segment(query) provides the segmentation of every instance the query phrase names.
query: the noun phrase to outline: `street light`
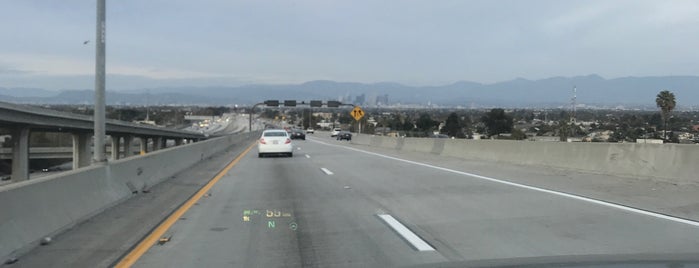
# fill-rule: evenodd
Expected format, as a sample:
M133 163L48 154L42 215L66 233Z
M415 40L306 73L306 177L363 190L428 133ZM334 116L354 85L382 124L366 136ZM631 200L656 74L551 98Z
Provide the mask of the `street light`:
M254 111L255 108L260 105L264 105L272 106L274 105L269 105L274 103L267 103L271 101L267 101L263 103L258 103L254 105L250 108L249 115L249 132L252 132L252 119ZM277 101L277 105L278 107L278 103Z
M100 163L106 162L105 149L105 138L106 134L105 125L105 76L106 70L105 66L106 58L105 54L106 46L106 17L105 13L106 7L106 0L97 0L96 38L95 87L93 123L94 121L94 147L93 162Z

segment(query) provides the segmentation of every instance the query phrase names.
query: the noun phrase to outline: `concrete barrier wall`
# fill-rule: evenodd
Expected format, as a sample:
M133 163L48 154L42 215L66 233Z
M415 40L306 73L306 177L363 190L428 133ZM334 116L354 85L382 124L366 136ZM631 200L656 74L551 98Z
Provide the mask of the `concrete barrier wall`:
M248 146L259 133L226 136L191 144L169 148L138 156L112 161L103 166L93 166L8 185L0 187L0 258L16 254L18 250L25 249L36 243L43 237L61 232L132 196L134 191L139 191L150 187L203 160L232 146Z
M573 170L630 177L656 178L669 182L683 184L699 182L699 145L670 144L596 143L531 142L525 141L493 140L464 140L417 138L401 138L361 135L354 139L352 143L411 152L428 153L464 159L495 161L500 162L524 165L535 165L569 169Z

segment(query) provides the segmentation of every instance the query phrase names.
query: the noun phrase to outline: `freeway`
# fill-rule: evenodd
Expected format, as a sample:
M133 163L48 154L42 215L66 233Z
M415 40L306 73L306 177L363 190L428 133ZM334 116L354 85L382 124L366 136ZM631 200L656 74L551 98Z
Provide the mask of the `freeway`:
M345 146L338 142L322 138L309 138L307 142L295 142L296 152L293 158L257 158L254 148L201 199L169 228L165 235L170 241L150 248L136 263L136 267L334 267L341 266L364 267L452 264L460 265L541 263L567 261L566 256L575 256L575 262L598 261L611 258L615 261L637 261L659 256L666 258L685 258L699 252L699 223L584 198L501 183L491 177L475 178L472 174L413 161L403 161L385 155Z
M196 125L190 126L182 130L202 133L206 135L211 135L218 136L225 135L242 132L247 130L249 124L247 114L242 114L226 113L221 116L217 118L215 117L199 117L202 118L206 118L207 122L209 126L203 128ZM256 120L253 128L263 128Z
M322 131L303 141L294 141L296 151L293 158L280 157L258 158L254 147L245 155L238 149L209 160L154 188L152 193L138 196L57 237L52 245L38 248L13 265L21 267L61 266L80 267L100 267L115 263L128 252L135 252L134 267L315 267L449 266L453 267L562 264L567 265L625 264L630 267L648 263L677 264L679 260L697 264L699 260L699 228L695 185L678 188L655 183L608 176L451 159L439 156L390 151L333 140ZM197 198L181 207L183 213L170 222L165 217L237 155L243 155ZM146 243L141 247L134 245L152 230L155 235L159 229L163 229L163 243Z

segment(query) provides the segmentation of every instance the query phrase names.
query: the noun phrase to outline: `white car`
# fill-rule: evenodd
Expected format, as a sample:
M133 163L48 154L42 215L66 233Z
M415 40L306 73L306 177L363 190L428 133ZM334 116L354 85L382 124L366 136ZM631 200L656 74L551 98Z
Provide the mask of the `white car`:
M331 133L331 137L335 137L342 131L341 128L334 128Z
M282 129L275 129L271 130L265 130L258 141L258 157L263 157L267 154L282 154L292 158L293 154L293 146L288 132Z
M306 131L307 134L314 134L314 129L312 128L308 128Z

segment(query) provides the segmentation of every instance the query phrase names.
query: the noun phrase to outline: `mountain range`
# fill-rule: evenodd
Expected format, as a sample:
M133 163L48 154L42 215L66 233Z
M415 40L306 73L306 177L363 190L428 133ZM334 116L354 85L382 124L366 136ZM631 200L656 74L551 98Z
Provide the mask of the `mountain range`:
M209 87L161 87L135 90L107 91L107 104L115 105L224 105L257 103L268 99L285 100L285 99L306 100L316 99L329 100L345 99L349 96L355 97L365 93L366 98L382 95L388 95L390 104L425 104L430 103L443 106L484 107L498 106L507 107L553 107L570 105L573 94L573 87L577 88L577 103L581 104L611 107L619 105L641 107L654 107L656 94L662 90L671 90L675 95L679 107L691 108L699 106L699 76L672 76L630 77L607 79L596 75L569 77L555 77L538 80L517 79L489 84L463 81L441 86L411 86L388 82L372 83L337 82L324 80L312 81L300 84L274 85L265 85L259 84L230 87L225 86ZM58 91L32 88L0 88L0 100L21 103L48 104L91 104L93 100L93 90L62 90Z

